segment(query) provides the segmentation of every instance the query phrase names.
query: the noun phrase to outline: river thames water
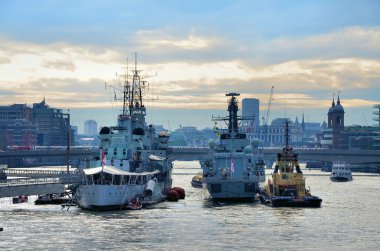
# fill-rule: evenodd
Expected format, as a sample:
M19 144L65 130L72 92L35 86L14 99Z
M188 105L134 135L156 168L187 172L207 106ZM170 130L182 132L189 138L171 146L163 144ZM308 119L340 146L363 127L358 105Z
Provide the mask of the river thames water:
M0 234L0 250L144 250L256 250L260 249L291 250L306 250L310 249L329 250L380 250L380 176L354 173L353 182L339 183L330 182L328 173L322 173L318 170L304 170L306 185L311 187L311 193L323 199L322 208L271 208L256 202L235 204L229 203L220 204L204 199L202 189L190 187L190 179L200 170L198 162L176 162L174 166L173 185L185 188L187 198L178 202L164 202L143 210L98 212L87 211L72 207L69 211L61 210L60 205L35 206L31 196L28 203L13 205L9 198L0 200L0 226L4 229ZM266 170L269 175L271 170Z

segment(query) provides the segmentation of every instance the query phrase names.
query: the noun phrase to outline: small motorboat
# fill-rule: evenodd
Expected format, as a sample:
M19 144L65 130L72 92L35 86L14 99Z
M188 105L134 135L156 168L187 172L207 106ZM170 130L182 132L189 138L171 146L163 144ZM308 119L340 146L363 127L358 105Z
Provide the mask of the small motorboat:
M35 205L39 205L54 204L62 204L66 203L70 201L70 199L67 195L63 194L41 194L43 195L38 195L38 198L34 201Z
M202 180L203 176L202 174L198 174L194 176L191 181L191 185L196 188L202 188Z
M133 210L138 210L142 209L142 203L141 199L142 200L140 196L137 196L129 202L125 207L126 209Z

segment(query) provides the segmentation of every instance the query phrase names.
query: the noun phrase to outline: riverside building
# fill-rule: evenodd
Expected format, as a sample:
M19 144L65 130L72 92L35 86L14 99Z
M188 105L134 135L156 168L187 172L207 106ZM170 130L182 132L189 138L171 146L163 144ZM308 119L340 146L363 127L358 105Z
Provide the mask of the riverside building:
M52 108L47 105L45 99L39 103L34 103L32 107L29 107L25 104L15 104L7 106L0 106L0 148L5 149L9 146L33 146L37 145L42 146L63 146L67 145L69 131L71 131L70 122L70 115L67 113L63 113L61 109ZM70 143L73 142L73 133L70 133Z

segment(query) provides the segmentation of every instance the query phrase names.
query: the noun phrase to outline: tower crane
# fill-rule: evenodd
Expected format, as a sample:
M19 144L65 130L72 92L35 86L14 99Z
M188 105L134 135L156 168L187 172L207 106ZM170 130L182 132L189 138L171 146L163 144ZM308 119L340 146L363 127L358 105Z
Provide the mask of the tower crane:
M264 118L263 116L262 118L264 126L264 145L267 146L268 144L268 128L267 128L270 111L271 104L273 99L274 90L274 86L271 87L271 89L268 104L266 113L266 117Z

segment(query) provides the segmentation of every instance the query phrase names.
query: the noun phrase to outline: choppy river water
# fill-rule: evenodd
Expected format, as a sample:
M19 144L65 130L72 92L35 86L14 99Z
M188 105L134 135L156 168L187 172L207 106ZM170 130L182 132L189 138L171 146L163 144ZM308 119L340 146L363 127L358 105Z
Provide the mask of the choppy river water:
M296 250L318 249L322 250L380 250L380 176L354 174L353 182L339 183L330 182L328 173L322 173L318 170L304 170L307 186L310 186L312 194L323 198L322 208L273 208L262 205L258 202L236 204L232 203L216 203L204 199L202 189L190 187L190 179L200 170L198 162L176 162L173 177L173 185L185 188L187 198L178 202L165 202L139 211L122 211L94 212L73 208L68 211L61 209L60 205L34 206L32 197L27 204L11 204L10 199L0 199L0 226L4 229L0 234L0 250L97 250L101 249L118 250L249 250L257 249ZM269 175L271 170L266 170Z

